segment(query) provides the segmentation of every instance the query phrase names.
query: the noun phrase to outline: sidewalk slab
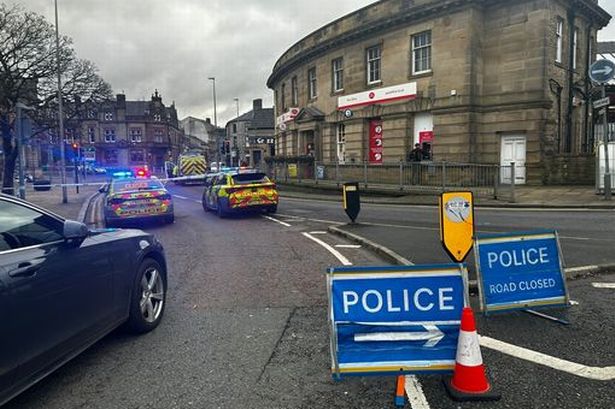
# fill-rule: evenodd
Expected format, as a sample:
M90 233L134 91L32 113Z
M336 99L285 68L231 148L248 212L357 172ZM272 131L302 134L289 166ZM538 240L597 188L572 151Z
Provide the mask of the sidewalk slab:
M74 187L68 188L68 203L62 203L62 190L58 187L54 187L48 191L35 191L30 188L26 191L26 200L34 204L68 219L82 221L84 221L79 219L85 217L85 210L91 199L98 191L99 185L92 185L88 186L81 186L79 194L77 194Z

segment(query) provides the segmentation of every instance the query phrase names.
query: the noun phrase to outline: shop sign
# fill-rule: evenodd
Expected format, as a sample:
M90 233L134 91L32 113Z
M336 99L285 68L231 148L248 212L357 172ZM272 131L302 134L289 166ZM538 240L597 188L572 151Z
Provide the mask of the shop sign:
M344 110L355 107L364 106L380 103L392 102L402 100L416 99L417 89L416 81L410 83L402 84L388 87L375 89L353 94L341 96L338 99L338 110Z
M420 132L419 133L419 143L432 143L434 138L434 136L433 131L422 131Z
M298 108L289 108L289 110L276 118L276 126L277 124L278 128L282 129L284 125L288 122L292 121L299 113L300 109Z
M383 137L382 120L370 120L369 147L369 164L382 164L383 160Z

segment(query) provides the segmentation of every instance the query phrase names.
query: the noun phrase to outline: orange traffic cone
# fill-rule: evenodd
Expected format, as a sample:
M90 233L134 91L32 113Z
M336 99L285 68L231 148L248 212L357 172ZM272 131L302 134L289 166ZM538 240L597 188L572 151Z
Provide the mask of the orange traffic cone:
M474 401L499 400L501 396L494 391L487 379L484 365L482 359L477 331L473 312L470 307L465 307L462 312L460 334L459 334L456 358L456 363L452 379L446 379L444 383L448 392L452 399L459 401Z

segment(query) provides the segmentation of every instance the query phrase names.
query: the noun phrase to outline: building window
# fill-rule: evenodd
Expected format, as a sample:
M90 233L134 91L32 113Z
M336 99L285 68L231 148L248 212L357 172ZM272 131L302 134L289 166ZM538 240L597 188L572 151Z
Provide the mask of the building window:
M332 61L332 76L333 92L337 92L342 91L344 86L343 83L343 74L344 70L343 63L343 56Z
M161 121L161 115L157 113L158 114L154 114L153 119L154 117L154 121L159 122Z
M412 37L412 74L419 74L431 71L431 46L432 42L431 37L431 31L426 31L413 36Z
M340 164L344 164L346 155L345 145L346 141L345 132L345 124L338 124L336 142L337 140L337 159Z
M317 84L316 69L317 68L313 67L308 70L308 94L310 99L313 99L317 97Z
M298 80L296 76L293 76L291 80L291 96L293 108L298 106Z
M368 49L366 53L367 61L367 80L368 84L372 84L377 83L381 81L381 46L375 46Z
M89 143L95 143L96 141L95 128L89 127L87 131L88 135L88 139Z
M88 118L90 119L94 119L96 116L96 112L93 110L88 110L87 115Z
M232 133L235 134L237 133L237 123L233 123L232 126Z
M559 18L557 19L556 30L556 54L555 61L559 63L563 62L562 61L562 47L563 25L563 19Z
M163 137L164 133L162 129L155 129L154 132L154 142L157 143L162 143L163 141Z
M285 98L286 92L286 86L284 82L281 86L281 102L282 110L285 111L286 109L286 102Z
M107 121L112 121L113 119L113 113L111 112L105 112L104 115L104 120Z
M130 128L130 132L129 130L130 135L130 139L132 143L141 143L142 141L142 129L140 128Z
M104 132L105 138L105 142L108 143L114 143L116 142L116 138L115 129L105 129Z
M130 153L130 161L134 164L141 164L145 162L144 158L144 154L143 150L131 150Z
M105 164L110 165L114 165L118 163L118 153L116 149L109 149L104 151L104 154Z
M573 35L573 47L572 64L572 68L575 69L577 68L578 45L578 28L575 27Z

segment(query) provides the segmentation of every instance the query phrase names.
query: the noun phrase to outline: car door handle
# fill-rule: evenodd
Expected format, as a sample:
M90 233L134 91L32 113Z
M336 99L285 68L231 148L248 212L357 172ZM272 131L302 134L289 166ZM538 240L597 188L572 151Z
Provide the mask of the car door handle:
M41 266L42 260L38 262L24 262L19 264L16 269L10 270L8 274L11 278L29 277L34 276Z

